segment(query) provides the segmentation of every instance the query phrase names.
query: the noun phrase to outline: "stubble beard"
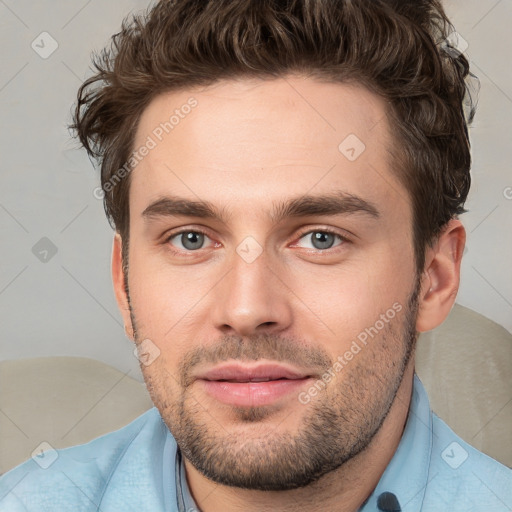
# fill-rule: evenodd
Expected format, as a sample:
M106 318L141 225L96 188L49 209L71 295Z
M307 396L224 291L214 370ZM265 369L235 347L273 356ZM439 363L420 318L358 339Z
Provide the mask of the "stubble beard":
M230 425L221 425L192 394L187 377L193 364L182 361L179 379L175 378L163 367L141 367L150 395L183 454L197 470L209 479L219 484L240 488L265 491L283 491L307 486L351 460L368 446L381 427L391 408L414 350L417 335L415 327L418 304L418 282L401 316L389 322L377 338L372 340L310 403L301 406L300 425L296 432L283 432L270 420L277 410L272 406L248 408L232 407ZM294 361L289 352L279 352L282 345L293 351L293 346L276 337L264 335L246 342L241 338L227 337L221 350L226 358L255 360L264 357L271 360ZM181 381L179 395L170 391L177 388L177 381ZM131 323L135 327L135 318L130 303ZM326 360L319 351L317 362ZM144 338L135 333L135 340ZM214 358L219 361L219 349ZM200 357L196 351L192 359Z

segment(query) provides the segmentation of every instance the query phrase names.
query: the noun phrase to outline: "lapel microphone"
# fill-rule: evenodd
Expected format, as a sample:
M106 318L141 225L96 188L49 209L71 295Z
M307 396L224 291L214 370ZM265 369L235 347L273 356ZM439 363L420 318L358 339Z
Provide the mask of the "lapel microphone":
M399 502L397 498L394 493L388 492L384 492L378 497L377 504L378 509L383 512L401 512L401 508Z

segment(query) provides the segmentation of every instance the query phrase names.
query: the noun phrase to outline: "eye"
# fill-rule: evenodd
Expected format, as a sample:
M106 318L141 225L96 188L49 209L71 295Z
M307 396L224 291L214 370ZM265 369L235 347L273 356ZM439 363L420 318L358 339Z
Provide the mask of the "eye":
M299 241L303 240L310 243L310 247L302 245L298 242L293 246L299 245L305 248L320 251L326 251L350 241L347 238L333 231L323 229L305 232L299 236ZM190 230L190 229L171 234L165 241L170 244L175 252L193 252L204 248L205 240L211 240L204 231L196 230ZM337 238L339 243L335 244Z
M303 239L310 242L311 246L306 248L324 251L343 244L345 242L349 242L346 238L339 234L328 230L316 230L307 232L301 235L300 239ZM334 246L337 237L341 242Z
M166 241L179 250L188 252L191 251L195 251L203 248L204 241L209 238L204 232L195 230L185 230L180 232L172 234Z

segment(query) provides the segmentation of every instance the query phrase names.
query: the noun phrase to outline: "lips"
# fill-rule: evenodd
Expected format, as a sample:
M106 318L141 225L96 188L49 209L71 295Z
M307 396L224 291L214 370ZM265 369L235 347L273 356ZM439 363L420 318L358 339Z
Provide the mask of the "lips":
M201 374L198 378L205 380L214 381L247 382L264 382L283 379L294 380L306 378L309 375L293 370L287 366L272 364L266 364L255 366L249 366L237 364L230 364L216 367Z
M227 363L200 373L196 378L199 384L208 395L225 404L241 407L253 407L267 405L288 397L295 391L299 392L301 387L305 386L312 376L289 366L281 364L260 364L246 365L231 363Z

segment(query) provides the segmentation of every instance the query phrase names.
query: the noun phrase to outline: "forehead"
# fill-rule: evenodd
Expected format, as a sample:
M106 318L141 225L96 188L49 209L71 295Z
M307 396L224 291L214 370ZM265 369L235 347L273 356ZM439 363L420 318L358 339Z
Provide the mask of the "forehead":
M384 100L359 85L325 83L308 78L290 76L274 80L244 79L218 82L212 86L165 93L155 98L141 115L133 150L144 155L133 170L130 191L130 208L133 213L141 213L149 203L166 194L211 202L249 212L247 200L256 210L275 200L300 195L340 190L353 195L367 198L369 202L391 204L404 210L410 208L407 194L393 172L389 150L392 144Z

